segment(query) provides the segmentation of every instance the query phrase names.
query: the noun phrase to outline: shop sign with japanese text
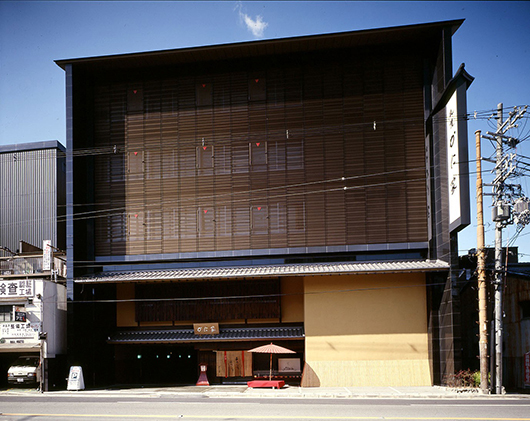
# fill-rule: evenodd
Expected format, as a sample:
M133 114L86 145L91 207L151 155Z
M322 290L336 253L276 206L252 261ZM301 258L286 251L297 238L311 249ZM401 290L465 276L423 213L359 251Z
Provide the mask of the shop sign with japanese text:
M214 335L219 334L219 328L218 323L204 323L200 324L194 324L194 334L197 335Z
M25 323L27 321L26 316L27 318L27 314L25 308L26 307L15 307L14 310L14 321L17 322L23 322Z
M0 280L0 298L4 298L25 297L33 297L34 293L34 280Z
M51 244L51 240L44 240L43 243L43 271L47 271L51 270L52 252Z
M0 323L0 337L5 339L14 338L38 339L38 334L40 327L40 323L32 323L28 322L24 323L10 322L6 322L4 323Z

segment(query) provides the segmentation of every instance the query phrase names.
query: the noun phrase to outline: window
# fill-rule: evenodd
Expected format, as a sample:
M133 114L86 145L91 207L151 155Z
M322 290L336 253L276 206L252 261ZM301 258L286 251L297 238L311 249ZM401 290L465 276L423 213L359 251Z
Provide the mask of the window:
M264 169L267 163L267 142L259 141L249 143L249 150L250 164L253 170Z
M125 180L124 165L124 154L116 152L109 158L110 170L110 182L120 182Z
M269 165L269 170L272 171L285 170L286 166L286 158L285 143L275 142L268 142L267 147L267 157Z
M217 236L228 237L226 236L231 236L232 232L232 225L230 208L228 208L225 206L217 206L215 210L215 218L216 232Z
M232 152L231 156L232 160L232 173L249 173L249 144L236 144L232 146L231 150Z
M270 230L271 234L285 234L287 225L286 216L286 209L285 204L281 203L270 204L269 208Z
M196 148L196 158L197 168L204 170L205 169L209 169L213 168L214 164L214 159L213 161L214 153L214 149L213 145L204 145L204 144Z
M208 106L212 105L212 91L213 93L212 83L203 81L196 84L196 105L200 107L201 106Z
M229 146L221 145L222 146L216 145L214 158L215 162L215 174L231 174L231 154L230 156L231 151Z
M251 207L251 234L268 234L268 210L267 206L263 205L256 205Z
M191 206L187 206L180 209L179 215L180 225L179 223L180 234L180 238L184 239L187 238L196 238L198 229L197 228L197 209Z
M257 75L249 78L249 101L257 101L266 99L266 79Z
M164 211L164 235L168 236L168 238L175 239L179 239L179 216L177 208L172 208Z
M303 140L291 139L287 141L286 149L287 159L287 170L300 169L304 169L304 147Z
M11 305L0 305L0 322L13 321L13 306Z
M143 155L144 157L143 151L136 150L128 152L128 173L131 175L143 174L144 170L144 162Z
M305 203L292 203L288 204L288 226L289 232L304 232L306 227L305 216Z
M145 177L148 179L159 179L161 170L160 165L161 156L159 151L145 151L145 160L144 164L145 172Z
M121 213L115 213L107 216L107 235L105 239L106 242L121 242L125 241L126 223L126 219L125 214Z
M215 227L215 223L214 218L215 213L213 207L200 207L197 212L198 216L198 227L199 227L198 231L201 236L208 236L213 235Z
M147 240L156 240L161 239L162 235L162 216L160 211L150 210L152 211L147 211L147 222L146 226L147 234Z
M138 212L136 213L130 213L128 216L128 233L130 241L140 241L144 240L144 217L142 212Z
M234 205L233 212L233 235L238 236L248 236L249 234L250 220L249 207L239 203Z
M139 87L130 87L127 91L127 112L134 112L143 111L143 89Z

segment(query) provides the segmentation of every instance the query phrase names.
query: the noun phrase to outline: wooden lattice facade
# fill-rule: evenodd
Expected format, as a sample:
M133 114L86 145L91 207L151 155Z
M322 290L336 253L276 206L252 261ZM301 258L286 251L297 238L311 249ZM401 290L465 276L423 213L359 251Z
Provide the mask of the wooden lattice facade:
M93 85L94 146L100 153L95 156L95 200L102 215L96 219L96 255L151 254L420 242L427 241L427 227L423 108L423 62L416 53L402 50L382 52L378 50L355 55L342 50L322 61L314 55L262 62L258 68L241 61L230 67L194 73L191 68L178 69L170 76L149 71L128 80L98 79Z

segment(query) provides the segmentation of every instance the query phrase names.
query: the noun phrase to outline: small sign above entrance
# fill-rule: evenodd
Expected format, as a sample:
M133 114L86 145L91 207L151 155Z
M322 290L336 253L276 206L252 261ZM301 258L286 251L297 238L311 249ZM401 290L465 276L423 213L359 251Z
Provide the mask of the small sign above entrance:
M193 325L194 329L194 334L197 335L215 335L219 334L219 327L218 323L203 323L199 324L195 324Z

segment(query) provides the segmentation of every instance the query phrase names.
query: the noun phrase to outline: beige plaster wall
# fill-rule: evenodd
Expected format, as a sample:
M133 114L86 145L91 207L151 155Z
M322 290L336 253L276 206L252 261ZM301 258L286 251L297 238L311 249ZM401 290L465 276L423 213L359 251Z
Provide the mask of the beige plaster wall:
M304 277L305 300L304 305L306 342L305 346L308 377L312 386L369 386L432 385L428 351L425 278L424 274L387 274L382 275L327 276Z
M281 279L281 321L285 323L293 323L298 322L302 323L304 320L304 277L286 277Z
M117 285L117 301L118 299L117 308L117 327L130 327L137 326L137 323L135 321L135 303L132 301L127 301L123 302L120 300L130 300L135 298L135 291L134 284L130 283L121 283Z

